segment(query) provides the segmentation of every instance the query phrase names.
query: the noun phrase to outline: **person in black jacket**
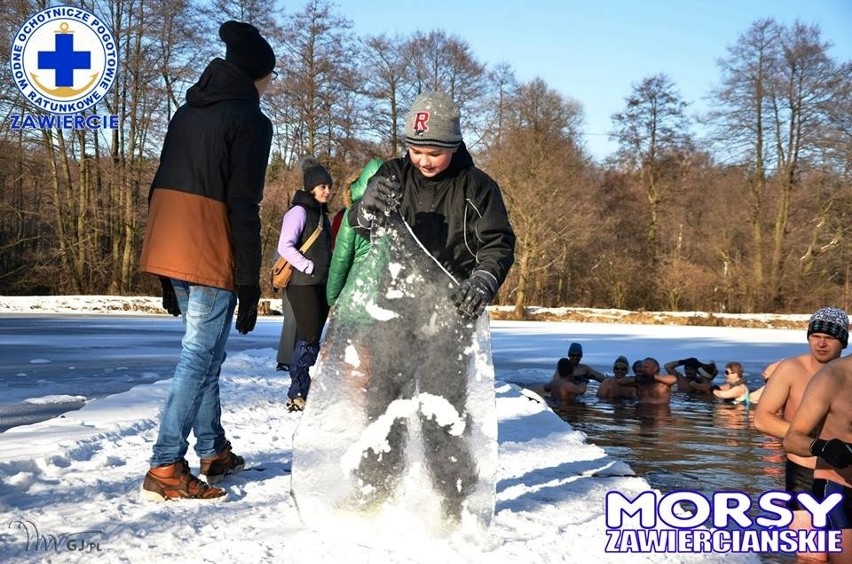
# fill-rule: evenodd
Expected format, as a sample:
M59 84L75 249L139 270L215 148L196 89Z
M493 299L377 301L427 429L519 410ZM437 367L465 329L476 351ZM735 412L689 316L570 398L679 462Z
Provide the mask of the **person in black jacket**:
M212 59L170 122L149 196L148 219L139 268L160 278L164 308L173 316L182 316L185 328L180 357L162 414L150 468L142 485L142 496L153 500L186 499L218 500L226 497L226 492L194 477L185 458L190 430L196 437L195 451L201 460L200 475L212 483L243 468L245 460L232 452L220 420L219 374L234 313L239 303L236 328L242 335L254 330L260 293L261 240L259 211L272 135L272 123L260 110L259 100L271 82L276 59L272 48L253 25L230 20L220 26L219 35L226 45L226 57Z
M294 195L291 207L284 216L278 244L278 253L293 266L293 274L285 292L294 312L298 336L292 357L290 369L291 383L288 393L287 409L292 412L303 410L311 382L309 370L315 363L319 352L321 335L329 310L326 295L326 288L331 252L331 232L327 204L331 196L332 178L328 171L313 157L307 157L302 161L303 188ZM319 226L321 230L318 237L304 253L299 250Z
M452 274L462 281L455 296L460 315L473 319L479 317L496 294L514 260L515 235L510 225L500 189L496 182L476 166L462 139L459 110L447 93L433 92L419 95L407 115L405 126L405 138L408 148L406 156L385 162L372 178L361 201L354 205L348 216L350 225L364 234L368 233L376 216L398 209L424 247Z
M424 248L460 282L450 294L459 316L472 323L482 315L505 279L514 259L515 236L497 183L476 166L462 139L459 109L447 93L435 92L418 95L405 120L406 155L384 163L371 179L361 200L353 205L348 215L350 225L367 238L375 220L398 210ZM392 320L376 324L368 344L383 349L382 354L372 355L366 398L367 419L372 423L384 415L392 401L411 397L414 393L440 396L450 403L461 417L466 417L467 371L460 361L465 355L463 341L436 352L414 327ZM427 465L437 492L441 493L443 512L448 519L458 521L465 502L478 480L477 468L465 439L432 418L420 416ZM365 451L356 474L366 495L355 503L368 507L391 495L404 463L405 430L401 421L395 421L386 435L390 448L381 452ZM430 356L434 368L436 355L446 360L442 367L422 376L414 386L414 379L423 356Z

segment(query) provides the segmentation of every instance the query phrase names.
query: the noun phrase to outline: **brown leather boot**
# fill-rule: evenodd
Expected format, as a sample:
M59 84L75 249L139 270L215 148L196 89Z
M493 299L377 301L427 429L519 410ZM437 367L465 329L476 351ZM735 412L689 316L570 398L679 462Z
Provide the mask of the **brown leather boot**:
M244 469L245 461L243 457L234 454L231 449L231 443L228 441L225 446L215 457L207 458L201 458L199 475L201 479L205 480L210 484L214 484L220 482L225 476L238 473Z
M188 462L184 458L173 464L152 468L147 472L142 487L142 497L154 501L185 500L222 501L226 499L227 493L224 489L210 486L190 473Z

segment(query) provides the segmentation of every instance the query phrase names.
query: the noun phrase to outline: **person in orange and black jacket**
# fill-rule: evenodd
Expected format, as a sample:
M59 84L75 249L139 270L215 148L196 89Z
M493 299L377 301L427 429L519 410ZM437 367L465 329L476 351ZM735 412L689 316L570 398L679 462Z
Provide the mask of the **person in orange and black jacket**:
M201 460L200 474L211 483L243 468L244 460L233 453L220 421L219 374L234 313L239 303L235 329L244 335L255 328L260 291L261 244L259 211L272 136L272 123L260 110L260 99L274 77L275 55L270 45L253 25L229 20L220 26L219 35L226 45L226 59L216 58L210 62L170 122L149 197L148 221L140 261L140 270L160 278L164 308L174 316L182 315L185 328L180 357L162 415L149 471L143 485L143 496L158 500L179 498L216 499L226 496L224 489L209 486L190 473L185 457L190 430L196 437L195 451Z
M307 157L302 161L303 188L294 195L291 207L284 216L278 246L278 253L293 266L293 274L286 291L295 316L298 337L292 357L290 368L291 383L286 406L289 411L303 411L311 382L309 370L315 363L319 352L321 335L329 310L326 294L326 290L331 252L331 226L327 216L328 212L327 204L331 196L332 178L328 171L314 157ZM321 223L322 229L318 238L304 253L299 250Z

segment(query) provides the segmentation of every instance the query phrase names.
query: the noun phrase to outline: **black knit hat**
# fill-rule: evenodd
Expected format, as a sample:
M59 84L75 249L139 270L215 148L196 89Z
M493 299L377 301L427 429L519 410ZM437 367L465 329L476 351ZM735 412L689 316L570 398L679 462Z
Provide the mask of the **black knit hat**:
M697 358L691 357L683 360L682 365L686 368L693 369L697 371L702 367L702 364Z
M836 307L826 307L818 310L813 314L809 322L807 334L808 338L812 333L820 333L829 335L841 342L842 348L846 348L848 344L848 334L849 320L847 315L844 310Z
M326 168L322 166L318 160L312 156L305 156L301 163L301 167L303 174L303 191L310 192L315 187L322 184L332 185L332 177Z
M271 73L276 63L276 58L271 46L260 34L258 29L250 24L231 20L222 24L219 29L219 36L226 45L226 60L246 71L254 81Z

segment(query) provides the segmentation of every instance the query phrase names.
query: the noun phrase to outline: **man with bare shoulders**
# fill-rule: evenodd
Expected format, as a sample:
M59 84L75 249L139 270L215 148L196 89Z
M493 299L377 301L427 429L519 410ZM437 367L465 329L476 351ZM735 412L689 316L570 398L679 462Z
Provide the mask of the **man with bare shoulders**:
M807 332L809 352L780 361L767 382L755 412L754 424L757 429L780 439L784 438L799 407L806 387L817 372L829 362L838 358L848 342L848 316L842 309L827 306L816 311L810 319ZM799 492L812 493L816 458L809 455L802 455L788 451L785 466L785 490L790 493ZM793 497L787 505L794 512L794 522L792 528L808 527L807 514Z
M571 402L575 400L578 395L586 394L588 377L578 376L573 374L574 365L568 358L563 358L558 361L556 370L553 375L550 383L545 386L545 391L549 391L555 400L564 403Z
M714 362L703 363L695 357L685 358L686 359L674 360L667 363L663 367L667 374L674 375L677 379L677 386L676 391L681 392L703 394L712 394L712 381L718 372ZM683 373L676 368L683 366Z
M669 374L661 375L659 362L655 358L648 357L643 360L643 374L628 378L625 378L619 381L619 385L626 386L635 386L639 404L668 404L671 398L672 388L677 382L677 377Z
M817 459L814 474L815 481L822 480L822 491L814 491L815 495L824 498L833 493L839 493L843 496L842 500L828 515L830 528L842 530L842 554L831 554L833 562L852 562L852 357L845 357L829 363L813 377L807 387L797 412L790 424L783 444L788 453L800 456L812 456ZM818 438L814 440L812 434L821 427Z
M601 382L605 380L607 376L585 364L580 362L583 356L583 349L581 343L573 342L569 347L568 354L568 358L573 365L573 375L575 378L579 377L583 377Z
M628 378L629 363L627 358L623 356L619 356L615 361L613 367L614 376L606 379L598 386L597 398L604 400L636 399L636 391L634 387L624 386L619 385L619 382Z

